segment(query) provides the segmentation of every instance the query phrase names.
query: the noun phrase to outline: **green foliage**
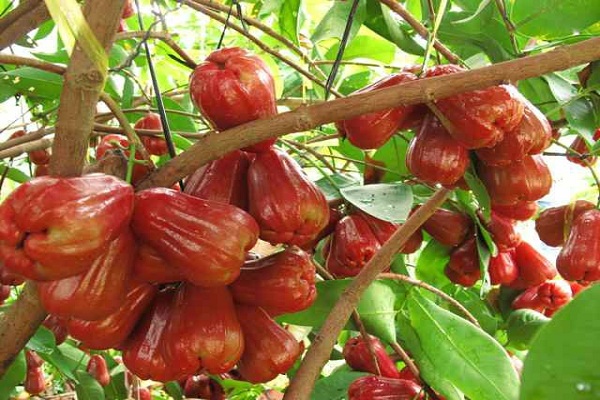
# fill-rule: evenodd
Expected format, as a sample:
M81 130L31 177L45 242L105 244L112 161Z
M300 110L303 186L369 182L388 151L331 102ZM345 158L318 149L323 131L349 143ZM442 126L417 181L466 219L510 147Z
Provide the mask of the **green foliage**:
M326 399L331 400L343 400L347 398L347 394L348 386L355 380L368 374L361 372L353 371L346 368L340 368L328 376L320 379L316 382L311 396L311 400L322 400Z
M375 184L357 187L352 186L340 190L344 199L354 206L371 215L383 220L398 223L404 222L410 212L413 202L412 192L410 186L396 183L397 184Z

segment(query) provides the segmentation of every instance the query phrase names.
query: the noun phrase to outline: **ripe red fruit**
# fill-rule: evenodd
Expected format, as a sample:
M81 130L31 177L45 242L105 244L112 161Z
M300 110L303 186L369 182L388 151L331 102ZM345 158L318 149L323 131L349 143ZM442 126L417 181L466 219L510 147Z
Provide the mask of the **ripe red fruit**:
M102 319L114 312L121 306L127 292L127 283L131 276L131 272L136 251L134 237L128 229L116 239L110 243L106 251L95 260L87 271L79 275L55 281L38 283L38 288L42 305L50 313L65 318L77 318L92 321Z
M562 246L569 236L573 223L580 215L596 207L593 203L583 200L578 200L572 203L558 207L549 208L543 211L535 222L535 228L541 240L549 246L555 247Z
M191 376L187 378L183 384L183 393L186 398L196 398L214 400L225 400L225 394L221 385L217 381L210 378L209 376L203 374L201 375Z
M67 178L44 177L36 178L21 185L8 196L0 207L0 262L8 271L34 280L45 281L65 278L85 272L96 258L104 252L111 241L115 239L126 229L131 217L133 208L133 190L131 186L115 177L101 174L90 174L79 177Z
M384 221L366 213L359 211L358 213L364 218L376 237L380 244L381 245L385 244L390 237L403 225L401 224L395 224L388 221ZM398 253L409 254L416 252L420 247L423 240L421 231L419 229L411 235L406 243Z
M454 250L451 254L449 262L444 271L446 276L454 283L467 287L473 286L481 277L478 252L477 251L476 238L470 238Z
M0 285L0 305L2 305L6 299L7 299L10 297L11 287L12 286L1 284Z
M159 156L163 155L168 153L167 143L163 137L145 136L141 136L141 141L149 154ZM163 130L160 114L149 112L148 114L137 121L134 126L135 129Z
M492 166L487 166L481 163L477 163L477 172L487 189L489 193L493 203L507 205L514 204L520 201L535 201L546 195L550 190L552 183L552 177L548 168L541 155L535 155L531 156L526 156L522 162L509 164L510 165L500 167Z
M343 350L343 355L346 362L351 368L357 371L369 372L377 375L377 369L373 361L366 339L362 336L358 336L350 339L345 344ZM394 362L387 353L384 346L379 339L373 336L369 335L368 339L370 343L382 376L390 378L400 378L400 374Z
M503 140L491 148L483 148L476 151L477 156L481 161L487 165L498 166L507 165L514 162L520 162L528 155L540 153L550 145L551 141L551 126L548 120L540 110L519 94L520 101L524 104L524 110L523 117L518 126L514 129L505 133Z
M234 47L219 49L210 54L207 59L196 67L190 78L189 90L191 98L200 111L217 129L221 131L258 119L269 117L277 114L274 80L267 66L260 58L241 48ZM276 140L270 139L244 149L255 152L268 150Z
M394 379L376 376L366 376L357 379L349 386L348 393L349 400L419 400L424 399L424 394L422 388L416 383L410 380L398 379Z
M111 377L109 373L106 361L100 354L96 354L91 356L86 369L89 374L96 379L101 386L107 386L110 382Z
M519 272L519 277L508 286L518 289L523 289L538 285L550 279L553 279L557 274L556 267L548 260L527 242L523 241L515 248L514 255L514 259Z
M584 212L574 221L571 232L563 248L559 254L556 262L558 270L564 279L576 281L595 281L600 280L600 210L596 209L592 209Z
M40 150L36 150L28 152L28 156L31 163L37 165L35 166L45 165L49 164L50 160L50 155L47 149ZM21 137L26 134L24 130L20 130L13 133L9 138L10 139Z
M468 150L456 141L436 118L431 114L426 117L418 133L410 142L406 157L406 165L411 173L420 180L430 184L452 185L461 179L469 164L469 155Z
M345 137L355 146L362 149L375 149L384 145L400 128L409 118L416 107L412 106L400 106L395 108L367 114L349 119L336 122L336 126L340 134ZM409 72L399 72L399 73L388 76L374 83L355 92L354 94L364 93L412 81L417 79L416 75Z
M125 3L121 18L126 19L131 17L135 15L135 11L133 5L132 0L126 0Z
M490 220L486 225L487 230L489 231L495 243L500 251L507 251L517 246L521 241L521 235L515 230L514 221L510 219L497 214L492 211Z
M380 243L364 217L359 214L353 214L345 217L339 221L333 234L331 240L326 257L326 265L329 271L337 277L348 277L357 275L364 266L380 248Z
M310 255L297 247L291 246L283 251L253 262L247 262L238 279L230 285L232 295L236 303L260 306L272 316L300 311L309 307L314 301L316 297L315 277L316 269Z
M236 150L209 164L199 169L187 178L184 192L193 196L204 199L234 205L244 210L248 210L248 199L247 176L251 158L250 154L239 150Z
M581 136L577 136L574 140L570 146L570 149L580 154L585 154L590 152L590 148L586 142ZM594 156L589 156L585 158L585 162L581 157L574 155L570 155L572 156L567 156L567 160L584 167L595 164L598 158ZM600 139L600 128L595 131L593 137L593 141L596 141Z
M327 224L329 220L329 208L326 200L320 189L308 179L295 160L282 151L274 148L257 154L251 164L248 172L249 212L256 220L260 228L260 238L274 244L283 243L301 246L313 240Z
M104 319L96 321L86 321L78 319L71 319L66 322L69 334L76 339L82 342L84 346L90 349L101 350L112 348L119 348L130 334L157 293L158 287L132 279L128 284L128 290L127 295L119 309Z
M206 287L227 285L237 278L245 258L245 253L253 247L258 237L258 226L249 214L233 206L201 199L166 188L154 188L141 191L136 194L135 209L132 221L132 227L137 237L158 251L159 256L179 270L191 283Z
M28 368L27 371L24 386L25 391L31 395L37 395L41 393L45 390L46 385L42 369L38 367L39 368Z
M559 309L571 301L573 296L571 288L568 282L561 280L549 280L536 286L529 288L514 299L512 303L512 308L516 310L525 308L534 310L543 313L548 316L550 316Z
M41 358L35 351L31 350L26 350L25 354L26 358L26 365L28 369L38 368L42 366L44 362Z
M460 212L439 208L426 220L422 227L430 235L438 242L447 246L458 246L463 242L473 227L473 222L468 216Z
M114 150L118 149L122 150L125 157L129 159L130 153L129 148L130 144L128 139L126 136L118 134L111 134L103 137L98 145L96 149L96 159L100 160L104 158L109 150ZM147 164L135 163L133 167L131 183L135 185L136 183L140 181L152 170L152 166ZM136 150L135 155L135 160L140 161L144 160L140 152Z
M133 264L133 274L138 280L151 283L169 283L185 280L184 274L162 258L154 248L146 244L142 243L138 248L138 251Z
M519 274L518 269L514 260L513 251L507 252L499 252L497 256L490 259L489 267L488 269L492 286L493 285L501 284L502 285L507 285L516 280Z
M67 339L68 333L66 324L66 320L56 316L50 315L42 322L43 326L50 330L53 334L55 338L55 342L57 346L61 344Z
M170 368L185 376L192 374L204 367L210 374L217 374L226 372L233 368L240 358L244 349L244 339L236 314L232 297L227 287L203 288L186 283L178 288L173 302L168 323L163 335L163 352L166 363Z
M484 147L492 147L503 139L505 133L515 129L521 121L523 115L524 105L516 88L510 85L497 85L485 89L462 93L438 100L436 103L439 109L455 128L451 133L458 142L468 149L476 149ZM433 77L463 71L464 69L455 65L438 65L427 70L425 77Z
M535 201L522 201L510 205L492 204L492 209L495 213L511 219L522 221L528 220L534 216L537 212L539 208Z
M290 333L279 325L262 309L258 307L243 305L236 305L237 315L244 334L245 344L245 350L238 364L238 368L244 380L254 383L268 382L280 374L287 372L293 365L302 352L302 347Z
M149 389L147 388L138 388L137 398L136 396L135 399L137 400L152 400L152 396Z

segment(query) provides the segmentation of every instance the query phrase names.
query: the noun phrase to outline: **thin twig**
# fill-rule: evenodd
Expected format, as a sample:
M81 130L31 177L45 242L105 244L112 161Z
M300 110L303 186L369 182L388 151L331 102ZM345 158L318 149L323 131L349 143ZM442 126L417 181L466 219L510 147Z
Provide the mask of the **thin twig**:
M515 53L515 56L519 57L523 55L522 54L519 48L515 33L517 29L510 19L507 12L506 7L503 0L495 0L496 5L505 25L510 38L511 44Z
M142 31L134 31L130 32L122 32L117 35L116 40L123 40L127 39L136 38L149 39L147 38L157 39L162 41L166 44L182 58L191 68L195 67L196 63L173 39L173 38L168 32Z
M437 288L424 282L410 277L405 275L392 273L381 273L378 278L385 279L389 279L401 281L407 283L411 285L420 287L435 294L441 298L447 301L452 305L458 309L466 318L468 320L476 326L480 328L480 326L476 318L459 302L444 292Z
M314 149L299 142L285 139L280 139L287 144L292 145L309 153L320 161L330 170L334 173L337 173L336 168L327 160L323 154L321 154Z
M392 342L390 345L394 351L395 351L412 373L419 381L431 400L439 400L439 398L433 390L422 378L418 369L413 361L404 349L400 344L396 342Z

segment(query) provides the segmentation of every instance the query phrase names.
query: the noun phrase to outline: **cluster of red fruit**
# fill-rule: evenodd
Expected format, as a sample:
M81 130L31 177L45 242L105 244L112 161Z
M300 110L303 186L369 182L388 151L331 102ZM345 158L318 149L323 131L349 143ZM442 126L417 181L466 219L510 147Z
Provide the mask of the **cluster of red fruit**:
M36 177L40 176L47 175L50 161L50 152L46 149L41 149L28 152L29 161L35 165L34 174ZM11 135L9 139L12 139L24 136L26 134L24 130L20 130L15 132Z
M265 382L289 370L304 348L291 334L273 320L274 316L306 309L315 300L315 267L309 254L298 248L313 241L329 221L329 210L324 196L314 184L304 176L300 166L286 154L274 148L272 140L246 149L254 152L237 151L211 163L189 178L185 193L165 188L154 188L135 193L130 185L109 175L95 174L74 178L41 177L27 182L12 192L0 207L0 263L3 271L37 282L42 305L54 317L58 317L71 335L89 349L121 349L125 366L141 378L162 381L179 379L204 371L214 374L224 373L235 367L244 379L251 382ZM273 81L261 60L240 49L223 49L212 54L206 62L198 66L191 79L192 96L205 115L219 130L276 113ZM259 237L274 244L289 245L282 251L253 262L248 254ZM204 103L206 98L232 101L212 108ZM269 107L255 100L259 92L270 96ZM245 65L243 73L235 69Z

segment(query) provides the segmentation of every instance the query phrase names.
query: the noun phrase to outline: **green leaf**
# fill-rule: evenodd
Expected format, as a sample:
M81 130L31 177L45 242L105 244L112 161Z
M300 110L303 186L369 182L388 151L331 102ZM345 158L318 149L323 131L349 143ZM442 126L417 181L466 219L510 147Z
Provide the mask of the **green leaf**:
M344 29L352 7L352 1L337 2L336 0L315 29L311 38L312 43L316 43L322 40L331 38L340 39L343 35ZM360 28L366 16L366 9L364 1L360 1L356 11L348 39L350 43Z
M584 29L600 20L600 3L596 0L580 0L576 1L554 0L515 0L513 5L511 18L517 28L518 32L525 35L547 40L554 39L576 34Z
M579 134L585 137L585 135L590 142L592 138L596 127L597 114L598 112L590 100L586 98L580 98L565 105L566 117L571 129L575 130Z
M39 353L49 354L53 352L56 348L55 338L52 332L43 326L40 326L34 335L27 344L27 348L34 350Z
M347 398L347 393L349 385L355 380L369 374L362 372L352 371L345 369L339 369L328 376L320 379L316 382L311 396L311 400L343 400Z
M454 21L454 24L457 24L469 22L473 20L478 17L491 2L493 0L485 0L481 1L474 13L470 16L464 19L456 21Z
M510 346L518 350L525 350L529 348L536 335L543 326L547 325L550 320L551 319L536 311L528 309L522 309L511 312L507 321L507 333Z
M77 375L79 382L75 387L75 392L76 390L78 400L105 400L104 390L97 380L93 378L90 374L84 371L77 371Z
M385 171L383 178L383 182L397 182L401 177L410 174L406 166L405 157L408 146L408 142L403 138L399 136L394 136L376 151L372 158L374 160L383 162L385 167L391 171Z
M9 170L6 176L9 179L15 182L19 183L23 183L29 181L31 178L27 175L18 169L14 168L9 168ZM6 166L2 165L0 165L0 174L3 174L6 169Z
M25 356L23 351L21 351L0 379L0 400L5 400L9 399L14 388L20 383L24 380L26 373L26 365Z
M583 291L562 309L555 314L551 320L539 333L534 339L524 364L520 400L554 399L585 400L599 399L600 394L600 375L597 368L600 351L600 342L597 337L600 330L600 319L596 318L600 301L600 285L596 285Z
M565 103L577 94L577 89L568 81L556 73L552 73L542 77L548 84L549 87L556 100L560 103Z
M329 178L323 177L314 182L321 190L325 196L328 202L329 201L340 199L342 196L339 189L355 186L360 185L361 182L354 178L348 175L344 174L334 174L327 177ZM335 182L335 187L331 181Z
M179 400L183 399L183 392L181 387L177 381L171 381L173 382L169 382L165 383L165 390L169 396L170 396L174 399L172 400Z
M411 27L408 24L396 17L394 13L386 6L375 0L367 0L367 4L366 11L367 15L364 24L370 29L385 39L393 43L404 51L411 54L420 55L424 54L424 49L419 43L420 39L418 39Z
M293 42L298 45L298 35L301 0L285 0L282 4L279 14L279 27L282 34Z
M49 354L39 353L41 358L50 363L60 371L64 375L68 378L78 382L78 377L75 373L77 369L85 368L89 360L89 356L69 342L68 341L55 349L56 350Z
M413 292L407 297L411 323L415 330L423 350L434 364L449 380L471 400L516 400L518 392L519 379L505 350L490 336L464 319L438 306L429 300Z
M0 82L12 85L22 94L26 96L39 97L50 99L59 98L62 87L62 77L56 74L28 67L24 67L14 70L0 73Z
M349 95L349 94L366 86L372 82L372 75L371 71L364 71L344 77L339 87L338 91L344 95Z
M358 306L358 311L365 326L369 332L388 342L395 341L395 326L394 322L400 298L404 295L404 287L392 281L374 281L362 296ZM278 317L277 321L303 326L312 326L315 330L320 328L334 305L351 280L345 279L317 282L317 298L311 307L303 311ZM357 330L350 322L347 329Z
M350 203L363 211L380 219L396 223L401 223L405 221L411 210L413 202L412 190L410 186L400 183L393 184L375 184L341 189L342 196Z
M343 55L343 60L364 59L369 59L381 62L387 64L391 63L394 59L396 48L393 44L386 40L375 37L363 35L360 35L355 37L352 41L346 48ZM325 58L331 60L335 60L339 47L339 43L330 48L325 55Z
M498 320L494 315L490 309L487 302L481 299L481 298L474 288L469 289L463 288L457 285L453 285L449 286L455 291L451 293L452 297L461 303L477 320L485 332L492 336L493 336L498 328ZM463 315L459 310L451 306L451 310L456 314Z
M110 371L111 378L109 383L104 389L106 400L122 400L127 399L127 388L125 384L125 371L123 365L119 365Z
M421 252L417 261L416 270L416 274L417 278L438 287L443 287L451 283L444 273L444 267L448 264L450 256L451 248L440 243L433 239L432 238Z
M474 169L471 164L469 169L465 172L464 177L467 184L473 193L486 220L489 221L491 217L491 200L488 192L483 183L480 179L476 174Z

